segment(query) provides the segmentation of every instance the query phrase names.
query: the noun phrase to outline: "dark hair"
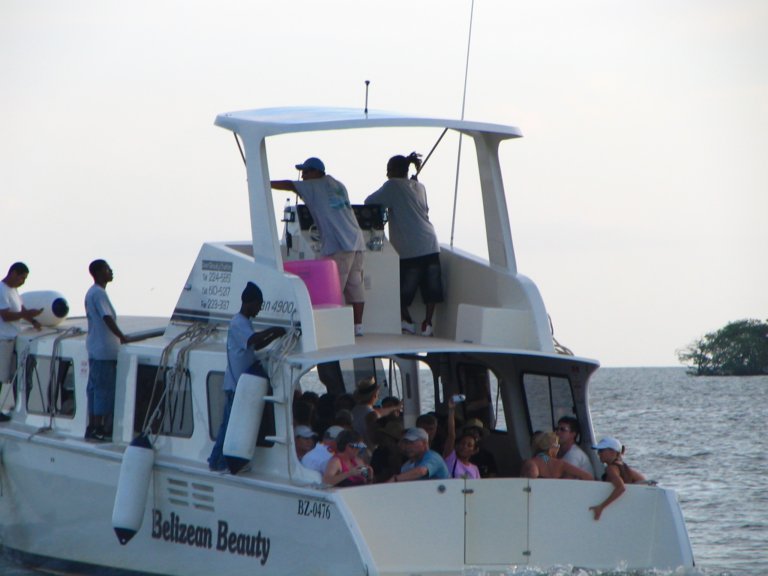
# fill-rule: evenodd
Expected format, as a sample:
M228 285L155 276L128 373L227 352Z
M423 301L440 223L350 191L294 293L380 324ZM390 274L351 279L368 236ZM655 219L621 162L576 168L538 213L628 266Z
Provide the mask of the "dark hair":
M18 274L29 274L29 269L25 263L21 262L15 262L9 267L8 274L9 275L13 273Z
M263 302L263 296L261 290L255 283L248 281L241 295L241 303L258 302Z
M346 448L349 445L360 441L361 437L359 433L354 430L346 429L339 433L336 439L337 448L337 452L343 452Z
M109 265L105 260L101 259L96 259L90 263L89 268L89 273L94 276Z
M381 406L384 407L396 406L400 404L400 402L401 402L399 398L395 396L386 396L381 402Z
M416 427L427 426L436 426L438 423L437 417L431 413L426 413L418 416L415 423Z
M420 155L413 151L411 154L407 156L397 155L390 158L387 164L387 173L393 177L398 177L403 178L407 177L409 167L412 163L418 171L421 166L421 162Z
M558 420L558 424L564 424L568 425L571 431L575 432L577 440L580 434L580 426L578 421L575 417L569 416L563 416Z

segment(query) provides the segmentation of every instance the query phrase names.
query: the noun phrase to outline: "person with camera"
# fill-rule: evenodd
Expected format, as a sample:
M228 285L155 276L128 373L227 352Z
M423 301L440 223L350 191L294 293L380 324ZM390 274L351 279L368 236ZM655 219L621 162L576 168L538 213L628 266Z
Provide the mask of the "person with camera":
M323 477L323 482L328 485L341 487L361 485L370 483L373 478L373 470L359 458L360 451L365 449L366 445L361 440L361 435L354 430L344 430L337 435L336 442L336 452L327 465Z

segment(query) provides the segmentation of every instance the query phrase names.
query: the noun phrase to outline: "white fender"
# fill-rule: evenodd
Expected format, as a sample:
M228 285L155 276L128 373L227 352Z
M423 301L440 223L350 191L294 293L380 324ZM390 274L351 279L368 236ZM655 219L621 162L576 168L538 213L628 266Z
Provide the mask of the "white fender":
M253 457L263 412L268 385L268 379L250 374L242 374L238 381L223 446L223 452L229 468L233 474L237 474Z
M137 533L141 526L144 514L154 461L154 450L146 436L139 436L133 440L124 452L113 510L112 519L112 525L119 541L123 545L127 544L133 536Z
M69 312L69 306L67 301L61 293L54 291L31 291L20 295L24 306L26 309L43 309L42 313L35 318L42 325L48 327L54 327L61 323L67 316Z

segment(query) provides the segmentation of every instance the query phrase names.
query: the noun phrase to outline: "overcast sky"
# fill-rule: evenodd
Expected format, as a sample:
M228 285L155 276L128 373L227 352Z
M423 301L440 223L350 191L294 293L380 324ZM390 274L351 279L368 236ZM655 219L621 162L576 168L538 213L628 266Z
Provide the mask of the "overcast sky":
M27 290L55 289L67 296L74 314L83 314L82 298L91 282L86 265L97 256L108 259L116 273L109 290L118 314L169 315L203 241L249 239L244 170L231 134L212 125L217 113L248 108L295 105L364 106L364 80L371 80L370 108L460 117L471 0L324 1L0 0L0 215L3 219L0 270L21 259L31 267ZM465 118L520 126L525 138L503 144L504 175L519 271L537 282L561 343L608 366L677 365L675 350L735 319L768 317L768 3L764 0L552 0L548 1L476 0ZM348 151L290 142L290 154L271 164L272 177L295 178L292 164L311 154L330 159L329 172L348 184L353 202L360 202L383 182L386 158L394 153L428 152L430 139L372 153L375 169L353 161ZM445 142L434 165L423 174L441 241L448 243L450 228L442 219L453 197L452 173L456 141ZM457 245L483 256L483 245L466 225L456 233Z

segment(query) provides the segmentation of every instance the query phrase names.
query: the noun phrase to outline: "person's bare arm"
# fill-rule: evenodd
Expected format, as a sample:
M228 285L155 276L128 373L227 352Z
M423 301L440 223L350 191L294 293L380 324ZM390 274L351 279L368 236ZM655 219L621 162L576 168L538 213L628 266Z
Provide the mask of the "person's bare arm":
M276 180L269 182L272 189L287 191L297 192L296 186L293 181L287 180Z
M621 477L617 466L613 465L609 465L606 469L606 476L613 486L613 489L610 495L601 503L595 506L589 507L593 512L595 521L599 520L604 509L620 497L627 490Z

